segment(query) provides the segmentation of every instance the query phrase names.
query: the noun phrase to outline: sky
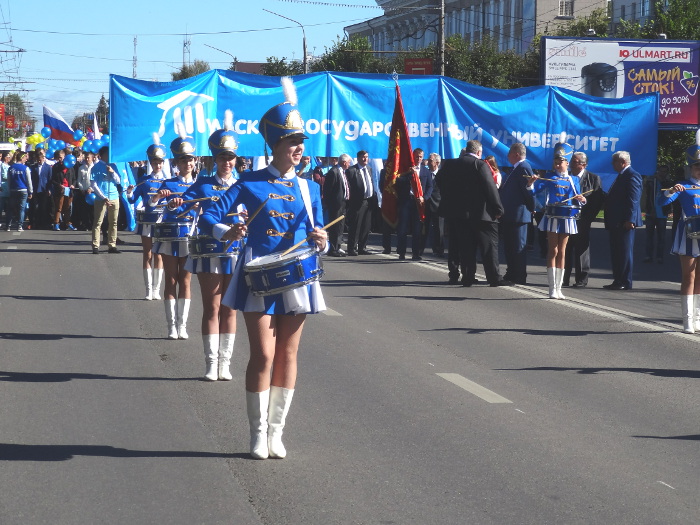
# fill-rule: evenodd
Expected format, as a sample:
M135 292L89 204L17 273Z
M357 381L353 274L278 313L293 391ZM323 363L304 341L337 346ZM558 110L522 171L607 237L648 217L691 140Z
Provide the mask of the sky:
M268 56L302 60L302 29L299 25L263 10L268 10L301 23L305 29L308 54L319 55L345 35L343 27L379 16L383 13L374 0L249 0L144 2L135 0L98 0L73 4L42 0L31 2L16 0L0 0L0 87L4 93L19 93L30 107L30 114L42 122L42 106L46 105L63 116L69 124L75 116L93 112L103 94L109 97L109 74L133 77L134 40L136 36L137 79L170 82L172 73L182 67L185 36L190 40L189 59L207 61L211 68L228 69L234 56L242 62L264 62ZM16 49L26 50L20 53L4 53Z

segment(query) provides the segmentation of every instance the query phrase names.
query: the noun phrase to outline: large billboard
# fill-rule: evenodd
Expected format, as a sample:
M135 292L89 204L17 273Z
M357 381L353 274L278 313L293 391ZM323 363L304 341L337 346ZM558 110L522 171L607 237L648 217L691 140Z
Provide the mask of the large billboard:
M700 94L698 88L700 77L700 41L638 40L594 39L579 39L555 37L542 37L542 61L543 83L603 98L618 98L629 95L659 93L659 129L696 129L700 123Z

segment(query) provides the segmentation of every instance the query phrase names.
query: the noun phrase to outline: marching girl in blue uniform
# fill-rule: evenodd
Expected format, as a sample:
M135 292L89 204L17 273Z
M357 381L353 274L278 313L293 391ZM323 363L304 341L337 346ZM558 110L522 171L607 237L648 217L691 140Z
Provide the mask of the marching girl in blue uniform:
M296 107L296 95L291 79L285 78L283 82L286 101L269 109L260 121L260 132L273 153L273 162L265 169L241 174L241 179L200 217L199 223L201 231L223 240L240 240L247 233L248 239L223 300L224 304L243 312L249 338L250 356L246 372L246 398L251 437L250 450L253 458L286 457L286 452L281 437L294 391L297 373L297 353L306 316L326 309L318 281L268 296L253 295L244 275L243 266L256 258L281 252L308 238L306 247L326 253L328 246L326 233L322 228L322 210L319 185L296 176L294 167L300 163L304 150L304 124ZM243 203L250 214L249 224L226 225L226 215Z
M700 129L696 134L696 144L687 149L687 157L689 176L687 180L677 184L658 197L658 204L664 206L679 198L683 214L678 222L671 253L679 256L682 274L681 286L680 290L683 320L683 331L687 333L694 333L700 329L700 250Z
M564 206L571 206L579 202L585 204L586 200L580 193L579 181L568 173L569 162L574 152L572 146L565 144L563 140L555 145L554 152L553 171L547 173L545 178L538 180L539 176L535 175L530 179L534 192L546 192L546 205L560 204ZM565 268L565 260L566 246L569 235L578 233L576 221L572 216L560 215L549 215L545 210L545 214L540 222L538 230L547 232L548 251L547 256L547 272L549 288L549 298L560 299L566 299L561 290Z
M165 276L164 299L166 319L169 339L188 339L186 325L188 317L191 299L190 285L191 273L185 269L188 253L187 236L175 241L154 242L153 252L162 255ZM192 138L181 132L181 136L173 141L170 146L176 165L179 171L178 175L163 182L156 195L151 198L150 205L165 204L168 198L174 194L178 195L183 193L194 183L195 151L195 146ZM170 223L184 223L193 221L193 216L177 217L177 213L165 210L161 224Z
M236 311L228 306L221 304L222 295L228 286L236 263L238 250L240 243L236 242L226 254L208 257L195 257L191 251L184 269L198 276L203 305L202 330L206 367L205 379L211 381L222 380L231 381L230 364L236 333ZM201 213L207 209L231 187L237 180L233 177L238 143L233 127L232 113L227 110L223 129L215 131L209 138L209 146L217 167L215 176L205 177L199 176L197 180L182 196L171 199L167 207L178 215L192 208L199 207ZM213 200L202 200L194 204L182 202L192 199L206 199L209 196ZM231 223L243 221L239 215L225 222ZM236 212L242 212L242 205Z
M141 177L137 184L127 187L127 198L129 203L135 204L140 197L142 209L155 214L158 209L150 206L151 196L158 191L165 177L162 170L166 153L165 146L161 145L158 136L155 132L153 136L154 142L147 150L148 159L152 169L152 174ZM163 274L163 263L161 255L152 252L153 243L152 224L138 223L136 233L141 236L144 283L146 287L146 300L160 300L160 286Z

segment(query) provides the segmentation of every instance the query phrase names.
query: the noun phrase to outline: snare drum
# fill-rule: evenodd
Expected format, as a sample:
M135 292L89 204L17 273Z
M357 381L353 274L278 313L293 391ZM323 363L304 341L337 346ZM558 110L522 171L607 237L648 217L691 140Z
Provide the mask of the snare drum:
M286 255L276 253L256 258L246 263L244 267L245 279L254 296L267 296L298 288L320 279L324 272L320 255L314 248L303 248L291 252Z
M697 216L685 217L686 229L686 237L691 239L695 239L700 238L700 215L695 215Z
M189 255L193 258L224 257L239 254L242 244L241 240L233 242L227 247L230 241L218 241L213 237L205 235L197 235L189 238L188 243Z
M163 212L163 208L153 210L141 209L136 210L136 222L140 224L148 225L152 225L157 223L162 220Z
M545 208L545 215L552 218L563 219L572 219L576 220L579 219L580 215L581 208L576 206L561 204L547 204Z
M152 225L154 242L179 241L185 240L189 236L192 226L192 222L160 222Z

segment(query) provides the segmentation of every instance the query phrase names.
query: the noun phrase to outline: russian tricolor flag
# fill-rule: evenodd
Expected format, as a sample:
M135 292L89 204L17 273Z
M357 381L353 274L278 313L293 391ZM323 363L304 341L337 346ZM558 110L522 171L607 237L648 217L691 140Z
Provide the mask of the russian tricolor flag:
M65 120L57 113L46 106L43 107L44 126L51 129L51 138L57 140L61 140L68 144L77 144L73 136L74 132Z

